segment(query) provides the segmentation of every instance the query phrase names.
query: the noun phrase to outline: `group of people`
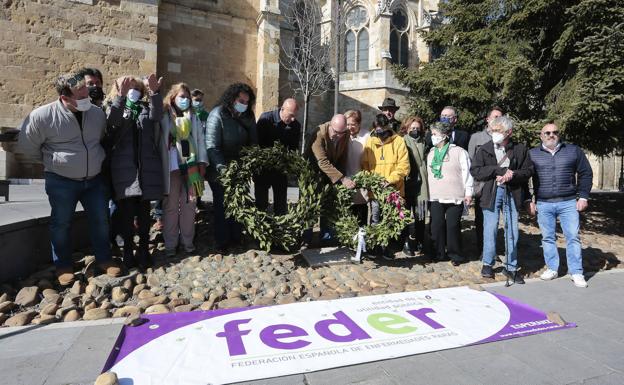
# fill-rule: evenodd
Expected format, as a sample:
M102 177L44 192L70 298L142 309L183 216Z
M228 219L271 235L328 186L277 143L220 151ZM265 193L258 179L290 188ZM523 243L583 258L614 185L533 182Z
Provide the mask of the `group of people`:
M22 124L21 148L40 157L44 165L45 188L51 207L50 232L53 259L59 283L65 287L75 281L70 233L72 218L78 202L83 206L88 221L90 237L98 269L114 278L122 274L122 266L113 260L110 246L115 234L123 236L123 264L129 268L137 266L144 268L152 263L149 248L150 211L152 202L159 202L163 212L162 227L166 256L174 256L179 248L189 253L194 251L196 203L203 194L206 180L213 192L215 217L214 224L217 247L223 249L240 239L240 226L230 219L225 220L223 188L218 178L244 146L258 143L255 118L252 107L255 101L254 91L248 84L234 83L227 88L216 106L210 112L204 109L202 91L181 83L173 84L165 95L161 90L163 79L152 74L143 78L125 76L115 80L107 97L103 89L103 77L99 69L83 68L71 74L60 76L55 83L58 99L31 112Z
M579 147L562 141L556 123L545 124L540 133L541 145L532 149L513 140L513 120L499 107L493 107L486 118L486 128L472 135L456 128L459 113L453 106L442 108L439 120L426 129L423 119L418 116L407 117L402 124L394 118L399 107L393 99L387 98L383 103L369 130L361 130L361 112L353 110L337 115L317 129L310 140L307 155L323 174L327 183L341 183L349 189L357 189L351 177L361 170L372 172L381 176L402 195L415 220L406 227L401 241L404 254L411 255L423 247L425 236L425 219L430 218L431 247L428 252L435 261L449 259L456 266L463 262L461 235L461 219L474 201L477 243L483 264L481 272L483 277L493 278L496 255L496 242L501 213L503 217L506 255L502 273L512 282L522 284L524 280L518 269L518 211L525 206L531 215L537 215L542 237L542 247L547 268L540 278L549 281L559 275L559 257L556 245L556 223L559 218L567 243L566 252L568 272L577 287L587 287L583 273L581 247L579 236L579 213L586 209L592 184L592 170L585 154ZM365 193L354 190L353 209L362 224L366 224L369 217L371 226L379 223L379 203ZM331 239L332 235L326 221L321 218L321 240ZM395 258L390 248L379 248L376 253L388 260Z
M163 79L152 74L143 78L125 76L115 80L107 97L103 90L103 75L95 68L84 68L56 80L58 99L31 112L22 124L22 142L44 161L45 187L51 207L50 229L53 259L61 286L74 282L70 228L77 202L81 203L88 217L89 232L98 268L110 276L122 275L122 267L111 259L111 234L123 235L123 260L125 267L147 267L151 262L149 250L150 204L160 201L165 254L172 257L180 248L189 253L194 251L196 205L208 181L213 196L214 236L217 250L223 252L241 242L242 226L232 218L225 218L224 189L219 179L231 162L240 158L243 146L272 147L276 141L296 152L301 135L297 102L290 97L274 110L262 113L257 121L254 114L255 94L250 86L243 83L230 84L210 112L204 108L202 90L193 90L185 83L173 84L165 95L162 89ZM432 257L438 260L449 258L455 264L462 263L461 218L474 199L477 206L477 240L482 253L484 277L493 277L499 213L504 215L507 257L503 273L519 284L523 281L517 270L518 210L525 204L533 215L537 212L547 269L542 279L557 278L559 258L555 242L556 218L560 219L567 242L568 270L577 286L587 286L583 276L579 231L579 212L586 208L592 180L591 168L581 148L561 141L556 124L546 124L541 133L542 145L529 151L525 145L512 142L513 122L497 107L488 114L486 129L473 135L456 128L457 110L451 106L443 108L439 120L426 129L423 119L417 116L407 117L402 124L394 117L399 107L392 98L385 98L369 129L362 129L362 112L353 109L340 114L306 134L305 156L327 184L341 184L354 191L352 209L361 224L379 225L381 213L379 202L357 187L352 177L363 169L380 175L399 192L416 219L405 228L402 251L411 256L424 245L426 217L431 221ZM273 193L273 213L279 215L287 214L288 175L260 171L253 177L256 206L263 211L269 207L269 188ZM320 216L321 241L329 241L334 237L329 220ZM381 248L378 254L387 259L394 258L390 248ZM311 230L303 233L303 243L311 243ZM114 207L118 221L111 221L109 207ZM533 179L533 195L529 194L528 180Z

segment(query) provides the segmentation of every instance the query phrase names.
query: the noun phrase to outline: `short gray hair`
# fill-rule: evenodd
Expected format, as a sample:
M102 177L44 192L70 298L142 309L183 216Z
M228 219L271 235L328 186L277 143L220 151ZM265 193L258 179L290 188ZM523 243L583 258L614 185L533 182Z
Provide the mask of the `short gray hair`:
M491 128L494 129L501 127L507 132L511 131L513 128L513 121L508 115L504 115L494 119L491 124Z
M442 110L442 111L446 109L452 110L454 115L454 116L458 118L459 112L458 114L458 110L455 107L451 106L445 106Z
M441 134L446 135L448 136L451 132L451 127L449 124L440 122L435 122L430 126L431 131L436 130L440 132Z

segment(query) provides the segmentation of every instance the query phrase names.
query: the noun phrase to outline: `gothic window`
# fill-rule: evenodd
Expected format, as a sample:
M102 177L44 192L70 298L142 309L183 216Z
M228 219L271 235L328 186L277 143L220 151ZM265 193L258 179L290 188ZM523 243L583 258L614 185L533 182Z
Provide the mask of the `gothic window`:
M367 28L369 20L368 11L362 6L356 6L348 11L345 20L345 26L346 26L344 50L345 55L344 66L344 70L348 72L363 71L368 70L369 40L369 36Z
M404 66L408 66L409 48L409 23L405 9L399 8L393 11L391 21L390 44L390 51L392 58L392 63Z

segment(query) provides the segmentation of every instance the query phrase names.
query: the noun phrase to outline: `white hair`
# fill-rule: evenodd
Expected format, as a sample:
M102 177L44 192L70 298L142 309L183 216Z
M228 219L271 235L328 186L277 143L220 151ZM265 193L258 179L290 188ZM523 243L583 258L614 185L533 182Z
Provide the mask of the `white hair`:
M494 129L501 127L506 131L504 132L510 132L513 128L513 121L509 116L505 115L504 115L494 119L491 124L491 128Z

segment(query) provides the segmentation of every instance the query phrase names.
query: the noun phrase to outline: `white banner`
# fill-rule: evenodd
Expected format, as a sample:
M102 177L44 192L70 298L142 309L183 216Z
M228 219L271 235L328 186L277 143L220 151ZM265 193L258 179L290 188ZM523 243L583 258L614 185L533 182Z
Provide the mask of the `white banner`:
M511 338L575 325L559 326L548 321L544 313L500 296L463 287L324 301L299 303L269 307L145 316L150 321L138 327L125 327L106 367L117 374L121 385L168 384L201 385L230 383L319 370Z

